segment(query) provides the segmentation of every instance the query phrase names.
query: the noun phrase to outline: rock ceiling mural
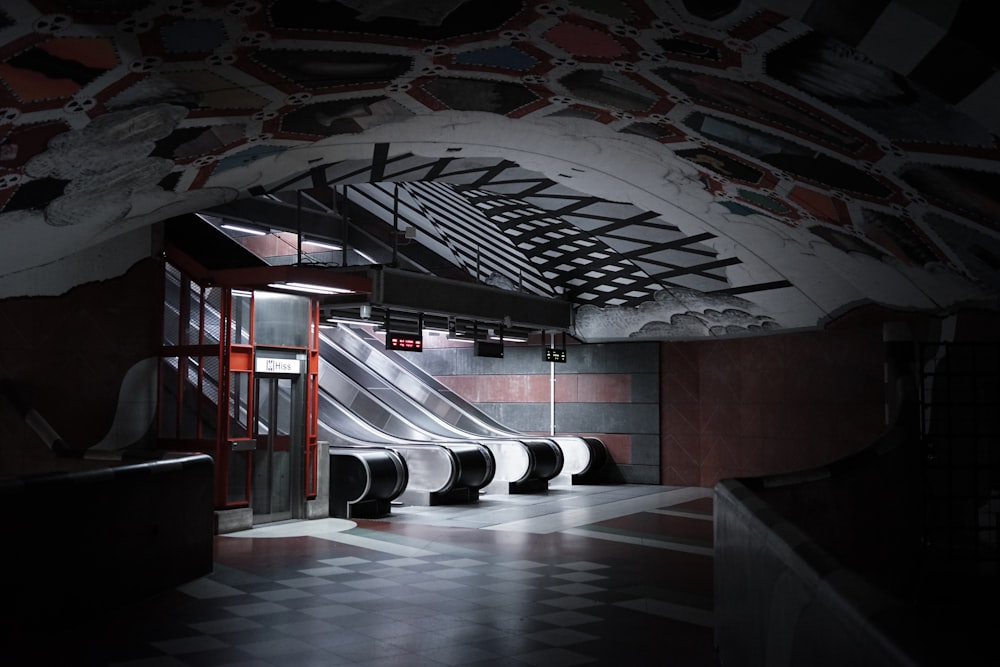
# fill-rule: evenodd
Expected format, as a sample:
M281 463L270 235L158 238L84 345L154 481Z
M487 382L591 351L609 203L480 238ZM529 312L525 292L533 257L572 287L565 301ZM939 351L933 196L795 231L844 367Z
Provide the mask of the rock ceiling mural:
M316 192L340 193L372 218L391 226L393 209L417 235L402 252L413 266L574 302L576 336L588 341L732 336L815 327L859 304L939 311L967 303L994 305L1000 285L1000 102L1000 79L979 3L883 3L834 11L832 2L577 0L564 2L283 0L274 1L8 0L0 8L0 272L9 277L164 218L201 211L222 217L233 203L275 202L306 191L314 213L337 214Z

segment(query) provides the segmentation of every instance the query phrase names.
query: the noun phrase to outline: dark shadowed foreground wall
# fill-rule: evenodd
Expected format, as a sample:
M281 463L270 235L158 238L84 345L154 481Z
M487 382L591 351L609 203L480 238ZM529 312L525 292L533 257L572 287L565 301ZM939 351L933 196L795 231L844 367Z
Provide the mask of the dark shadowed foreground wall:
M158 355L161 341L162 263L153 259L141 261L121 276L76 287L58 296L0 299L0 379L11 383L26 402L40 414L71 448L82 449L95 445L110 431L118 407L122 382L128 370L141 361ZM46 445L4 398L0 400L0 473L48 472L72 465L72 460L54 458Z

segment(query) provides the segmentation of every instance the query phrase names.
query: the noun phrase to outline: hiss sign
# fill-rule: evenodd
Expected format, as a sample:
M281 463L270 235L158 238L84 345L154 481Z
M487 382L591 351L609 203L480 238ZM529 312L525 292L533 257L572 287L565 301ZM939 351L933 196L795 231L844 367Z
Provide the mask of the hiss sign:
M301 360L297 359L262 357L257 357L255 361L255 370L257 373L272 374L299 374L301 371Z

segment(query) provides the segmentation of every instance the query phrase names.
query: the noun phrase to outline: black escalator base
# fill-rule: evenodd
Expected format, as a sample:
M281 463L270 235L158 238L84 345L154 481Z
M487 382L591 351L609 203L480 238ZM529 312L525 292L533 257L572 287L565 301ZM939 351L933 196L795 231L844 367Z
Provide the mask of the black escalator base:
M349 504L346 500L330 499L330 515L335 518L354 519L374 519L388 516L391 512L391 501L383 499L371 499Z
M461 504L473 503L478 502L480 491L475 488L461 486L442 492L433 492L406 490L399 496L398 500L405 505L418 506L431 506Z
M530 478L521 482L494 482L487 487L485 491L499 495L529 494L534 493L547 493L548 489L548 479Z
M570 478L572 485L588 485L611 484L618 484L622 482L615 479L615 467L608 459L603 465L597 467L593 467L581 473L573 474Z
M586 484L621 483L617 480L613 479L614 465L606 446L600 439L591 437L584 437L591 455L591 465L583 472L571 476L571 484Z
M478 502L479 498L479 490L471 487L457 487L445 492L440 492L432 494L432 505L438 505L457 504Z

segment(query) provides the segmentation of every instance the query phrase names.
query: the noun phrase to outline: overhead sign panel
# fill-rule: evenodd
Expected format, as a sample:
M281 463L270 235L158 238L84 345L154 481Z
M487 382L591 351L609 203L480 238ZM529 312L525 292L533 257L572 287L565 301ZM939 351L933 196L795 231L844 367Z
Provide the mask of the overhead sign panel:
M498 358L503 358L504 354L504 348L502 342L497 342L482 340L476 340L474 346L474 356Z
M371 271L372 287L372 303L386 307L426 313L458 316L483 321L505 322L511 325L542 329L569 329L572 324L572 307L568 301L521 293L478 284L456 281L399 269L384 267Z

